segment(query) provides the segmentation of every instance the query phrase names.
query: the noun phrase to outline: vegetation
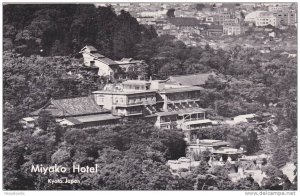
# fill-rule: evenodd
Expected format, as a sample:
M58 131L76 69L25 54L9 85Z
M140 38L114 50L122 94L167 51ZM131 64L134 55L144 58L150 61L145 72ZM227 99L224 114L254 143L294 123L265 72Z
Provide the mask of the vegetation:
M214 72L219 76L209 80L201 94L201 107L206 108L210 119L224 119L243 114L269 112L275 115L274 127L268 132L261 132L262 128L242 124L231 127L221 126L195 131L199 138L228 140L235 148L244 147L250 155L260 151L272 155L270 168L279 169L288 162L297 163L297 62L295 58L289 58L275 51L269 54L262 54L253 49L247 49L237 46L227 51L219 49L215 50L210 47L188 47L182 42L176 40L171 36L157 36L153 27L142 26L128 13L123 11L118 15L109 7L96 7L92 5L21 5L11 4L4 7L3 100L3 114L5 133L3 138L4 176L4 188L12 190L55 189L147 189L155 190L162 189L205 190L260 189L251 177L234 183L230 181L225 168L209 168L203 155L198 157L202 164L189 175L177 177L172 175L165 164L167 160L185 156L185 145L182 134L177 130L158 130L146 122L131 122L118 125L80 129L68 129L58 126L49 114L40 112L38 123L41 130L31 131L23 130L18 123L21 118L42 107L52 98L88 95L91 91L99 89L107 82L106 78L100 77L95 73L79 68L83 61L76 55L83 46L90 44L99 49L100 53L113 59L128 57L145 60L148 65L142 70L146 78L165 79L172 75ZM70 185L49 185L46 181L50 176L28 172L32 164L41 164L50 165L56 163L60 165L70 166L75 161L83 166L98 163L100 171L98 175L67 174L73 178L80 179L82 183ZM269 173L270 178L265 180L261 188L268 189L288 189L293 187L281 173Z
M143 40L155 37L156 33L151 28L149 29L142 26L128 13L123 11L118 15L114 12L112 7L96 7L92 4L68 4L64 5L58 4L30 4L24 5L9 4L4 6L3 10L4 17L4 49L9 50L14 50L24 55L29 56L32 54L51 55L76 55L81 48L85 45L90 44L96 47L104 55L114 59L119 59L125 57L132 57L136 50L135 45Z

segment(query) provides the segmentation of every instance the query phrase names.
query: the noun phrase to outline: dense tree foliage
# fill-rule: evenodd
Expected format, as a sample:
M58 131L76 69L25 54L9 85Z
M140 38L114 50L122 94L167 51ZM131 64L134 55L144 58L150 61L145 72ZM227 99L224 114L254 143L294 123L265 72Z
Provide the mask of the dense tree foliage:
M119 59L125 57L131 57L136 51L136 44L143 40L155 37L156 33L152 30L141 25L127 12L123 11L117 16L112 7L96 7L92 4L71 4L65 5L47 4L30 4L26 5L8 4L3 7L4 17L4 50L14 50L27 56L32 54L51 55L75 55L85 45L90 44L96 47L102 54L112 58Z
M16 131L13 138L6 134L4 141L4 153L5 157L4 162L4 185L5 189L85 189L120 190L133 189L154 190L177 189L181 186L179 182L185 179L178 179L170 173L169 169L165 164L167 159L176 159L185 155L185 144L182 133L177 130L158 130L146 122L142 121L131 121L130 124L123 124L112 126L88 128L84 129L70 129L63 133L63 138L61 142L56 143L55 130L49 131L40 130L31 132ZM34 164L71 166L74 162L82 166L91 166L98 164L99 173L95 174L80 174L69 173L64 176L82 180L79 185L48 185L46 178L59 175L63 178L63 174L48 174L34 173L30 172L31 165Z

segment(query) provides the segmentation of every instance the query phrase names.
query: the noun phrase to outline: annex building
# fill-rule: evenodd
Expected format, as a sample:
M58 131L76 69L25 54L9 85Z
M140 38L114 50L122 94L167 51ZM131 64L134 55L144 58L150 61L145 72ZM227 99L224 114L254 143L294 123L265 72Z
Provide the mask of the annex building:
M113 60L99 53L99 52L95 47L87 45L87 46L83 47L79 53L82 54L83 58L83 63L84 67L93 68L98 69L98 75L107 77L111 80L113 80L117 78L126 78L126 74L129 70L134 71L138 71L139 68L145 66L145 62L142 60L135 60L131 58L124 58L120 60Z

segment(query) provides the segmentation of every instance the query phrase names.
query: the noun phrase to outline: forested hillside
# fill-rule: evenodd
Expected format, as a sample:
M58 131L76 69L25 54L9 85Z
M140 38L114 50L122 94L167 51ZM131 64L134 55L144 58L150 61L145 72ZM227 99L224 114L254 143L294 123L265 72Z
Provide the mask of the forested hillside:
M61 55L75 55L85 44L90 44L96 47L102 54L114 59L119 59L125 57L132 57L136 51L136 44L146 39L150 39L157 36L153 28L148 29L141 25L128 13L124 11L117 15L111 7L96 7L91 4L70 4L66 5L44 4L35 4L19 5L12 4L4 6L3 10L4 20L4 50L8 50L13 49L17 52L27 56L34 54L41 54L45 56Z

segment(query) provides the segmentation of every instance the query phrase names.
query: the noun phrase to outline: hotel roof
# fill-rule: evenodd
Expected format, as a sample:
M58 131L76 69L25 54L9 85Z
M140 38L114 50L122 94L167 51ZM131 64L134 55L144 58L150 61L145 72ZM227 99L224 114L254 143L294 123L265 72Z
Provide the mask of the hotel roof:
M99 106L96 103L93 98L89 97L75 97L75 98L56 99L56 100L52 99L47 105L40 109L33 112L32 111L32 115L37 116L41 110L45 110L50 112L52 115L57 117L60 116L60 117L65 116L76 116L93 114L106 113L110 111L106 109L103 109Z
M197 142L190 143L192 144L189 144L193 146L196 145L205 146L209 147L210 145L210 147L221 146L228 146L229 144L228 142L221 140L216 140L206 139L202 139L204 140L199 140L197 145Z
M214 77L217 75L214 73L200 73L198 74L186 75L170 76L167 82L168 83L176 83L182 85L197 86L204 85L209 78L210 76Z
M91 115L75 117L76 120L82 123L91 122L96 122L108 120L114 120L119 119L122 117L114 116L111 114L94 114L96 115Z
M106 94L121 95L128 95L139 94L154 93L157 91L153 90L138 90L126 91L122 91L106 90L101 90L99 91L95 91L91 93L96 94Z
M174 88L164 89L159 92L162 93L172 93L183 92L202 90L204 89L202 87L192 86L184 86L183 88L183 86L178 88Z
M189 108L185 109L176 111L172 111L160 112L155 113L159 116L164 116L177 115L181 115L195 113L201 113L206 111L205 109L201 108Z

